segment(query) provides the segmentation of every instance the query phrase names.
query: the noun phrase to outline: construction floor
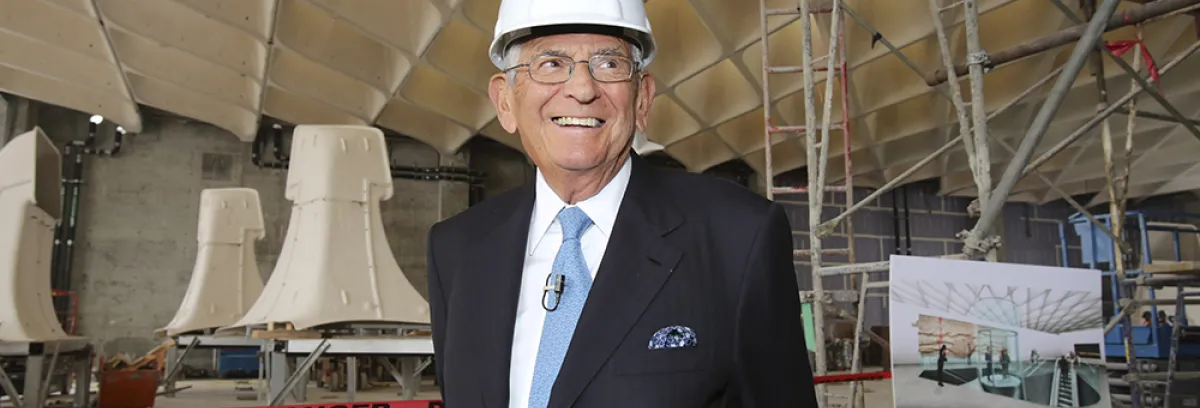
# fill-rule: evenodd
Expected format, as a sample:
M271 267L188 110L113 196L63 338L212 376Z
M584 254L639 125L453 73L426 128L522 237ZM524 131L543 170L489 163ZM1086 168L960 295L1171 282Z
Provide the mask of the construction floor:
M155 408L213 408L256 407L264 404L250 400L238 400L235 388L236 380L197 380L195 381L182 381L176 384L180 387L192 386L192 388L182 391L173 398L162 396L157 398ZM866 382L866 408L893 408L891 380ZM392 401L400 399L398 386L391 384L385 387L378 387L357 392L355 400L360 401ZM346 402L346 392L330 392L315 386L309 386L307 403L319 403ZM436 387L431 381L425 381L416 399L439 399L440 395ZM849 391L848 385L835 385L830 387L830 392L846 395ZM847 405L848 400L834 397L830 399L830 408Z

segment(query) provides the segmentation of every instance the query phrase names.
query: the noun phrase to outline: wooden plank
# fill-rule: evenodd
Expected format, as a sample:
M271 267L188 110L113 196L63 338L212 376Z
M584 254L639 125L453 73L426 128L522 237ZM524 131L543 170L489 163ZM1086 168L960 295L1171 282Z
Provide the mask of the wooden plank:
M319 339L323 337L323 333L319 331L299 330L295 330L293 324L289 322L269 322L266 330L253 330L250 336L254 339L287 340L298 340Z
M252 332L252 339L288 340L299 340L318 339L322 338L323 333L312 331L292 331L278 330L274 331L260 330L256 330Z
M1160 274L1200 274L1200 263L1193 261L1182 261L1178 262L1156 262L1143 266L1143 273Z

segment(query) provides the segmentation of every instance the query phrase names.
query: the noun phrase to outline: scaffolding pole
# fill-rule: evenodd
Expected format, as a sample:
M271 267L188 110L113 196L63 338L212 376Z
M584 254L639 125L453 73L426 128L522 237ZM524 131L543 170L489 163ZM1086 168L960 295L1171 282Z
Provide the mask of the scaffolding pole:
M1038 143L1049 128L1050 122L1065 100L1067 94L1082 68L1087 56L1099 40L1109 19L1121 0L1105 0L1098 7L1087 28L1064 66L1063 73L1059 75L1054 86L1019 146L1013 160L1006 169L989 202L984 207L979 220L964 240L964 251L970 256L986 253L991 247L989 240L985 240L984 235L990 228L1000 213L1003 205Z
M1021 171L1021 177L1027 175L1060 153L1087 133L1102 121L1117 111L1118 107L1125 104L1147 89L1138 84L1125 95L1112 103L1105 109L1080 126L1072 133L1030 163ZM1160 68L1160 76L1169 72L1185 59L1200 49L1200 41L1197 41Z
M981 212L988 204L992 186L990 170L991 165L989 149L987 125L988 118L984 96L983 69L988 60L987 54L981 50L979 35L978 6L974 0L965 0L950 7L941 7L936 0L929 0L929 4L932 20L939 43L941 59L946 70L949 74L947 84L950 90L950 99L955 109L961 131L970 128L972 135L963 137L964 148L976 187L977 195L976 201ZM965 35L967 43L969 82L971 90L971 116L967 115L967 107L962 98L957 75L952 59L954 54L950 47L941 18L942 12L959 4L963 6ZM998 253L995 245L990 245L984 257L989 261L998 261Z
M990 67L995 67L1086 38L1090 31L1091 24L1068 28L1052 34L1034 39L1013 47L990 54ZM1155 18L1167 16L1196 5L1200 4L1200 0L1159 0L1141 6L1133 7L1122 11L1121 15L1113 16L1110 12L1105 18L1106 22L1104 30L1109 31L1131 25L1148 21ZM947 71L940 69L924 75L927 85L936 86L946 81ZM960 64L955 66L954 71L960 75L968 74L968 64Z
M808 197L810 231L820 222L825 191L842 191L846 196L846 207L853 201L853 172L850 158L852 145L849 118L849 95L844 28L841 23L841 1L835 0L829 10L812 10L808 0L798 0L799 4L795 9L767 9L765 0L760 0L760 33L762 41L762 92L764 115L765 188L768 199L774 200L776 194L806 192ZM812 264L813 289L806 298L811 299L814 325L814 364L818 378L828 372L824 332L827 294L820 273L823 255L844 254L854 263L853 230L847 232L848 248L823 249L820 235L811 234L810 249L793 251L795 256L809 256ZM787 134L801 133L805 136L808 170L808 183L804 188L774 186L773 135L778 133ZM805 122L803 126L778 126L772 123L769 78L772 74L802 72L805 103ZM769 37L768 16L800 15L802 30L802 65L798 67L771 66L769 62ZM827 186L826 181L830 131L840 128L843 137L844 173L843 186ZM827 13L831 16L829 51L825 57L813 58L812 41L812 17L813 13ZM814 71L826 71L822 121L817 126ZM835 74L841 82L841 123L833 124L832 114ZM824 385L817 385L818 401L824 406L827 399ZM815 62L825 59L825 68L814 67Z
M807 0L801 0L798 9L768 10L764 0L759 0L763 13L761 23L763 46L763 90L768 198L779 192L808 192L811 249L795 251L797 256L813 256L814 316L817 355L815 365L819 377L827 371L824 339L825 292L822 279L831 276L863 276L858 296L875 285L867 283L865 273L888 270L890 263L886 261L825 267L820 256L853 249L821 249L821 239L869 202L896 187L921 168L960 143L968 142L967 153L973 155L987 149L988 141L995 141L1014 154L1015 160L1007 168L996 189L980 188L983 215L972 231L964 231L967 243L964 253L942 258L971 259L991 248L981 248L982 238L1018 179L1032 172L1112 238L1120 237L1119 227L1110 228L1097 220L1076 201L1035 169L1096 126L1120 107L1150 87L1147 81L1130 68L1135 84L1129 93L1103 109L1050 151L1027 165L1032 153L1092 50L1103 48L1098 45L1102 32L1179 12L1184 8L1199 4L1200 0L1163 0L1125 12L1122 16L1112 17L1118 0L1105 0L1087 24L1036 40L1042 43L1063 41L1045 48L1051 48L1078 40L1075 50L1066 63L990 114L986 114L982 92L972 92L972 103L962 102L961 89L948 92L942 88L933 88L948 99L958 99L959 135L863 199L853 202L852 171L849 161L850 141L846 140L846 186L825 186L829 131L837 127L829 122L833 84L826 82L825 108L820 126L815 126L816 118L813 71L823 70L813 66L812 43L811 13L826 11L835 15L831 28L830 53L827 57L827 81L832 80L832 71L840 68L844 97L847 80L844 47L840 64L836 60L839 40L843 41L836 15L844 12L861 25L918 75L923 75L919 68L884 36L840 0L834 0L832 10L811 10ZM773 185L772 133L804 132L807 140L806 147L809 171L807 188L778 188ZM1010 108L1057 76L1057 81L1017 149L987 133L986 122ZM769 73L804 72L805 126L773 126L770 119ZM767 15L801 14L804 65L800 67L770 67L767 63ZM958 67L948 64L944 73L971 74L971 68L976 68L977 74L971 78L981 86L983 70L1005 62L984 54L978 47L978 12L975 0L966 0L968 32L973 24L975 34L968 33L968 64ZM839 189L847 194L845 211L828 221L819 222L824 191ZM1161 68L1163 75L1200 47L1198 41ZM842 128L849 139L848 103L844 98ZM1114 247L1119 254L1129 252L1130 247L1122 239L1114 239ZM943 25L938 31L944 56L949 54ZM852 318L856 323L856 339L861 338L862 311ZM930 0L937 25L941 9L934 0ZM965 108L972 106L971 124L964 126ZM855 351L851 371L859 371L859 351ZM1165 119L1183 123L1190 120L1170 113ZM828 396L818 385L818 397L823 407ZM972 159L973 177L978 163L989 164L977 158ZM1041 51L1029 52L1015 58L1010 50L1009 61ZM1172 107L1162 98L1155 98L1170 111ZM1106 24L1117 18L1125 19L1117 25ZM1117 318L1129 319L1127 312ZM1110 152L1105 159L1112 161Z
M1100 73L1097 77L1097 85L1103 97L1106 98L1107 92L1104 87L1103 62L1101 55L1107 55L1117 66L1130 75L1134 82L1144 88L1151 97L1170 114L1169 118L1175 122L1183 125L1185 129L1195 137L1200 140L1200 129L1194 121L1187 118L1156 89L1144 78L1140 75L1134 66L1139 65L1141 43L1140 32L1141 23L1135 24L1139 28L1138 49L1133 66L1129 64L1115 54L1103 44L1096 47L1097 51L1093 63L1093 69ZM1051 0L1067 18L1076 23L1082 22L1076 15L1059 0ZM1084 5L1094 5L1094 0L1085 0ZM1090 9L1085 7L1085 13L1090 13Z
M818 233L828 234L841 222L868 203L901 184L926 165L966 140L968 131L960 127L958 136L905 171L865 198L856 203L840 215L822 224ZM917 75L923 75L921 70L904 54L876 29L863 19L847 6L843 6L844 11L889 49L890 53L896 56ZM1055 185L1046 177L1038 173L1045 183L1049 183L1051 190L1059 193L1073 207L1094 225L1117 242L1121 242L1126 251L1132 251L1128 244L1116 238L1109 227L1098 220L1084 207ZM1060 66L1043 78L1036 82L1010 101L987 116L985 122L990 120L1014 106L1062 72L1065 67ZM1005 142L989 134L988 137L1015 155L1015 150ZM935 86L935 91L947 100L951 100L953 95L944 88ZM1163 74L1180 61L1182 57L1163 67ZM1093 123L1077 133L1080 136L1092 127ZM1035 170L1027 167L1025 174ZM1132 98L1136 93L1128 97Z

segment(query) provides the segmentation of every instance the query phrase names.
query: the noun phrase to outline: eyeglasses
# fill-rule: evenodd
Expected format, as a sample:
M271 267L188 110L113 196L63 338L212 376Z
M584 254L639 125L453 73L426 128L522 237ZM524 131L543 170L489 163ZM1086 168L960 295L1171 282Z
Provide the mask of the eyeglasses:
M632 59L618 55L596 55L585 61L576 61L571 58L558 56L540 56L535 58L528 63L516 65L505 70L505 72L527 66L530 78L536 82L546 84L559 84L564 83L571 79L575 66L579 63L584 62L588 64L588 70L593 79L599 82L621 82L629 80L635 71Z

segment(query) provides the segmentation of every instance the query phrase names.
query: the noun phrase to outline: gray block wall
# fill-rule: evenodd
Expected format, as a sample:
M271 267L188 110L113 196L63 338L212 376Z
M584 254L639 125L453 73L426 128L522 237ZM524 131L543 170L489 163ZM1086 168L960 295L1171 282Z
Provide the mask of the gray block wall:
M266 238L256 245L259 267L266 278L271 273L286 231L291 204L284 196L285 170L258 169L250 160L251 145L212 125L177 118L146 116L144 133L126 136L122 152L116 157L85 156L86 163L71 285L78 295L78 331L92 340L100 352L109 355L121 352L140 355L161 342L153 332L171 320L187 288L195 257L200 191L206 188L249 187L259 191L267 229ZM409 280L425 296L427 282L425 265L426 233L432 224L467 208L467 185L460 183L396 179L393 198L381 203L382 217L392 251ZM65 141L86 137L88 115L44 105L39 108L37 124L61 147ZM393 163L411 166L466 165L466 153L444 158L433 149L416 141L395 145ZM99 148L110 146L112 124L101 125ZM203 366L207 353L199 353L197 364Z

